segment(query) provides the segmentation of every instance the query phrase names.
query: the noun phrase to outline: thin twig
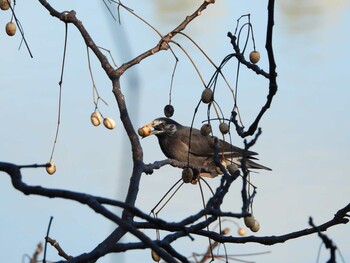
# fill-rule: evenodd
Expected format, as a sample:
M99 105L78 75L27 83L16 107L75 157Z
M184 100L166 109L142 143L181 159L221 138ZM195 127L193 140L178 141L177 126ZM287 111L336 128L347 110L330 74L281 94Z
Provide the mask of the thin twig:
M47 239L49 235L50 230L52 221L53 219L53 217L51 216L49 221L49 225L48 226L46 235L45 240L46 240L44 248L44 250L43 263L46 263L46 259L47 245Z

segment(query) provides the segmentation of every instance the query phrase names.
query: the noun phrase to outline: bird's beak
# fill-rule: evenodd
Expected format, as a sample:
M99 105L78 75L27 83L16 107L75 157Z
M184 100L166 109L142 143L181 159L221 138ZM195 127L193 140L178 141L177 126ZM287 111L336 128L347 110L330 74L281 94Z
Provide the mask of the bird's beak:
M153 135L161 133L161 131L157 130L154 129L154 122L152 122L138 129L138 134L143 138Z

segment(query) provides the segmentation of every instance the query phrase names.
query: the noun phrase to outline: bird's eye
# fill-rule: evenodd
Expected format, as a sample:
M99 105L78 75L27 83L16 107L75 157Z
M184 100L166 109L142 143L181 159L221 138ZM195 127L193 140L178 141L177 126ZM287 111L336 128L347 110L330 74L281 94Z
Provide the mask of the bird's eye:
M169 126L168 124L166 128L168 132L172 132L172 133L176 131L176 125L174 124L169 124Z
M165 127L165 123L161 122L162 123L158 123L158 124L154 126L154 129L159 130L163 130Z

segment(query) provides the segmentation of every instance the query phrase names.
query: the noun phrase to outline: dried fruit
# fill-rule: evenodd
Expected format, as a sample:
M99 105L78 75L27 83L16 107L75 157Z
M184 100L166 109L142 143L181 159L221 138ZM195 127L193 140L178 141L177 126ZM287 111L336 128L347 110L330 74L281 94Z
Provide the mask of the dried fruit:
M219 233L222 235L228 235L230 231L229 228L225 228Z
M159 262L161 258L160 257L153 249L151 252L152 259L156 262Z
M252 51L249 56L249 58L251 62L251 63L256 64L260 59L260 53L257 51Z
M167 118L168 116L168 118L173 116L174 112L174 107L171 105L169 104L165 106L164 109L164 113Z
M207 88L205 88L202 93L201 98L202 102L207 104L208 103L212 102L213 100L213 93L211 89Z
M245 236L246 234L246 229L244 228L239 228L238 230L238 234L241 236Z
M203 136L207 136L211 133L212 129L211 131L211 125L209 124L205 124L201 127L200 131Z
M229 132L229 128L227 123L223 122L221 124L220 122L219 129L222 134L227 134Z
M151 128L148 126L144 126L138 129L138 134L142 137L146 137L150 135L151 133Z
M14 36L16 32L16 25L12 22L8 22L6 25L5 29L7 34L10 36Z
M255 219L253 215L248 216L244 217L244 222L247 227L250 228L254 226L256 220Z
M0 0L0 9L1 9L5 11L9 9L10 7L10 5L11 1L9 0Z
M99 126L101 123L102 117L100 113L95 111L95 112L92 113L90 117L90 119L93 125L95 126Z
M46 169L47 173L51 175L55 173L56 171L56 166L54 162L50 161L51 162L46 163Z
M255 219L254 225L251 227L250 228L251 231L254 232L258 232L260 228L260 225L258 221L256 220Z
M193 172L191 168L184 168L182 172L182 179L184 183L188 183L192 182L193 176Z
M110 129L114 129L116 127L116 123L115 122L112 118L106 117L105 119L104 117L103 123L106 128Z
M227 169L231 175L235 173L238 169L238 166L236 164L232 163L228 165L227 168Z

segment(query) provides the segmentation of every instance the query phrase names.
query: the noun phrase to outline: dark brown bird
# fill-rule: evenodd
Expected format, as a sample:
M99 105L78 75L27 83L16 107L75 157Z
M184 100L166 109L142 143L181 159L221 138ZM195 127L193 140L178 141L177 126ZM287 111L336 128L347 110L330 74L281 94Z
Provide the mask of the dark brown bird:
M218 175L218 170L214 162L214 151L213 136L205 136L197 129L184 126L169 118L158 118L139 129L139 134L143 137L151 135L156 135L158 139L161 149L166 157L182 162L188 162L197 166L207 168L210 172L210 174L200 174L205 176L214 177ZM224 161L229 164L232 163L240 167L243 154L246 156L246 167L252 169L259 169L272 170L251 160L251 159L258 160L254 157L258 153L251 151L246 151L240 148L230 144L222 140L219 140L219 154Z

